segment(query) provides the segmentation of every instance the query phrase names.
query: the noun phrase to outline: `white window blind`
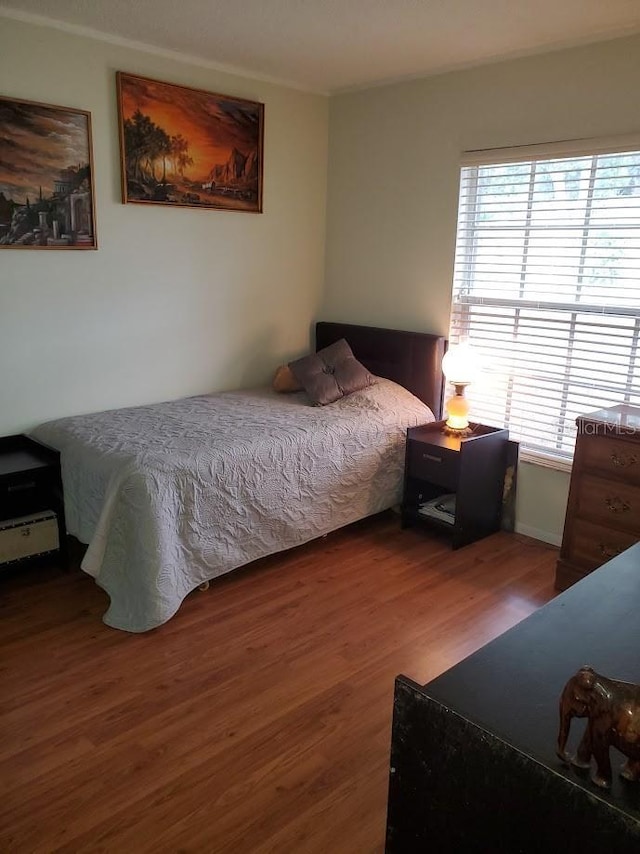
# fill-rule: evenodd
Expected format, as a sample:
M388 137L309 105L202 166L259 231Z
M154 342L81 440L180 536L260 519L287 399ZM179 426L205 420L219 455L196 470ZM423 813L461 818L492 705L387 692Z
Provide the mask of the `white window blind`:
M601 152L595 144L590 153L543 156L528 149L526 159L494 153L480 152L468 156L462 166L450 341L470 340L479 354L482 370L478 381L468 388L472 420L509 428L512 438L520 440L522 455L559 465L573 457L576 416L619 402L640 404L638 373L640 365L640 143L634 151Z

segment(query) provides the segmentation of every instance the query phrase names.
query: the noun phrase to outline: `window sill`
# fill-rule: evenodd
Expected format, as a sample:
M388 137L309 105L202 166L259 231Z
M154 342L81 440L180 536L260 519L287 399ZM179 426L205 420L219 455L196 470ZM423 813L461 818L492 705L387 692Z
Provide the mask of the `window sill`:
M519 458L520 462L547 468L566 473L570 473L572 468L572 459L556 457L533 451L527 450L522 450Z

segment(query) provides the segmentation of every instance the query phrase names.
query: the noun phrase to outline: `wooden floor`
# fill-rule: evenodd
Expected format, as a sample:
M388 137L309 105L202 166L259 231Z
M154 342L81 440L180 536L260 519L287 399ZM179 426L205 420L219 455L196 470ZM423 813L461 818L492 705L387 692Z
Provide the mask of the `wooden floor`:
M557 550L517 535L501 533L458 551L423 530L400 530L397 518L390 514L368 520L301 548L263 561L217 581L207 593L192 593L169 624L144 635L128 635L101 624L107 596L80 570L63 574L51 566L0 577L0 852L252 852L358 854L383 851L394 677L400 672L425 683L550 600Z

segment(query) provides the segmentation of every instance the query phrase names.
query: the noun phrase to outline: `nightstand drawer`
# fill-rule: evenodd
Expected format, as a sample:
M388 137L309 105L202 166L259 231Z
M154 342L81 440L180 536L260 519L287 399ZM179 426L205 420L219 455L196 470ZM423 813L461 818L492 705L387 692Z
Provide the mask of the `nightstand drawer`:
M425 480L438 485L455 490L458 481L459 465L459 454L453 450L410 440L408 444L408 476Z
M581 445L583 456L583 465L585 469L600 471L604 474L619 478L623 478L629 483L640 485L640 449L636 443L608 437L586 436L581 438Z

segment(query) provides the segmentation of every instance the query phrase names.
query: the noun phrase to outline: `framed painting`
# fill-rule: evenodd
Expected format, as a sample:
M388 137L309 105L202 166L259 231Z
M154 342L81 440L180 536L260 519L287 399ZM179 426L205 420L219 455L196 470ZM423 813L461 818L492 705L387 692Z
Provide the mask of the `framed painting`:
M195 207L262 213L263 129L264 105L258 102L225 96L118 72L117 77L123 202Z
M0 248L57 249L97 249L96 239L91 126L90 112L0 96Z

